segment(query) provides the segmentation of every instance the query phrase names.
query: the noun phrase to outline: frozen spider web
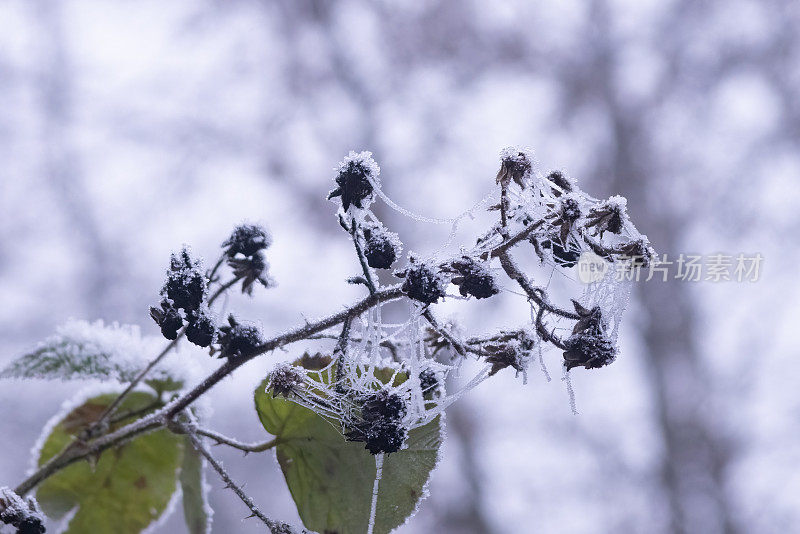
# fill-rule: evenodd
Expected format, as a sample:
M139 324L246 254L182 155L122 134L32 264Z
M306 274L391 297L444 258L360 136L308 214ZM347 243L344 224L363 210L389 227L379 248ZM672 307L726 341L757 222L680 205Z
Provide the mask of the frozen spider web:
M428 306L410 299L405 320L397 324L382 321L382 304L377 305L346 326L344 333L331 332L327 337L339 340L331 356L319 369L295 369L298 383L292 385L289 399L318 413L347 437L365 421L365 401L381 391L402 400L404 406L399 422L405 434L443 416L447 408L500 369L511 365L527 383L529 366L533 361L549 382L550 375L542 355L552 348L542 330L567 338L576 319L548 312L545 325L540 305L518 291L511 291L531 301L531 319L517 329L481 339L464 339L456 327L436 323ZM442 287L451 287L453 272L440 268L464 257L484 266L496 260L493 252L512 236L525 231L525 240L534 246L541 267L571 278L570 270L584 253L603 254L608 264L604 273L585 284L574 308L599 309L602 320L598 326L615 345L621 318L627 304L632 283L625 275L631 264L616 260L615 253L628 250L634 242L646 256L652 254L645 236L641 235L627 217L624 197L599 200L583 192L572 179L562 173L542 174L529 168L501 186L498 173L498 185L466 211L453 218L425 217L399 205L385 194L377 177L380 170L367 153L349 154L348 159L369 158L370 182L376 195L391 209L420 223L452 226L446 241L429 256L416 262L431 266ZM505 227L498 224L476 239L475 245L448 258L446 252L454 241L461 222L499 201L505 203ZM446 390L447 376L458 372L468 358L485 362L477 372L451 392ZM373 489L368 534L372 534L385 451L375 453L377 474ZM356 225L381 225L369 207L370 199L361 210L353 207L345 213ZM502 155L505 170L534 159L526 149L506 149ZM563 372L573 412L577 413L566 363ZM547 304L546 283L534 288ZM528 275L532 283L540 279Z

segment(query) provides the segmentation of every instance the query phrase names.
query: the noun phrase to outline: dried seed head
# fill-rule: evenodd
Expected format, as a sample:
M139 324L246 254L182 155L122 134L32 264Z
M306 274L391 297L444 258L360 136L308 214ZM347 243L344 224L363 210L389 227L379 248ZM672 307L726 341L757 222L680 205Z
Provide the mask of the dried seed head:
M616 358L616 350L613 343L606 337L601 308L597 306L590 309L585 308L579 302L573 300L573 305L580 318L575 325L571 336L564 341L566 348L563 354L565 361L568 370L574 367L582 366L586 368L598 368L610 364Z
M192 343L201 347L208 347L217 339L217 330L216 323L206 310L202 310L195 314L190 316L188 325L186 331L187 340Z
M554 196L559 197L564 193L571 193L575 188L575 183L573 179L569 178L566 174L559 170L554 170L545 178L548 180L558 188L551 188Z
M627 217L626 209L627 201L624 197L618 196L614 196L592 208L587 216L586 227L595 227L598 233L602 236L605 230L615 234L619 234L622 230Z
M412 265L402 273L398 273L398 276L405 276L405 281L401 289L407 296L424 304L433 304L440 298L445 296L445 289L443 280L432 268L423 263L412 264Z
M229 324L220 328L219 333L220 357L234 358L237 357L246 357L252 355L264 341L260 329L254 325L247 325L238 323L232 314L228 320Z
M370 422L380 419L386 419L395 421L403 418L407 412L406 404L400 396L383 389L365 399L362 409L362 416L365 421Z
M490 346L485 348L492 354L486 357L486 362L493 365L488 376L492 376L501 370L507 367L512 367L518 372L523 371L522 356L519 342L512 341L500 345Z
M275 397L279 395L286 397L295 392L304 382L305 370L293 366L288 364L281 364L269 375L267 389L272 391L272 396Z
M246 257L250 257L267 248L272 244L272 238L266 229L259 225L247 224L242 224L235 227L231 235L222 245L226 255L230 258L240 254Z
M166 282L162 289L161 295L172 301L174 308L182 309L187 313L196 311L205 300L207 289L207 279L202 271L200 261L192 259L188 248L184 247L179 254L172 254Z
M402 245L397 234L387 231L382 225L376 224L372 224L363 228L365 243L364 252L369 266L374 268L383 269L388 269L397 259L402 249Z
M371 152L365 151L358 153L351 151L338 166L336 180L337 187L329 194L328 199L341 197L342 207L346 212L352 206L361 209L367 209L375 197L373 183L379 184L379 177L380 169L372 157Z
M512 180L522 188L526 187L532 171L532 164L531 159L525 150L512 147L508 147L501 151L501 167L497 175L496 182L504 187L508 186Z
M242 293L252 296L252 293L255 282L260 283L263 287L268 288L274 286L275 282L268 274L269 264L261 251L257 251L252 255L244 258L240 257L228 259L228 263L233 270L234 275L242 279Z
M396 422L385 420L378 420L373 423L366 429L365 436L365 447L371 454L375 455L381 453L391 453L399 451L402 447L407 435L407 431L404 426Z
M177 340L178 332L183 325L183 320L177 308L173 307L171 301L164 299L161 304L161 309L155 307L151 307L150 312L151 316L159 326L164 337L169 340Z
M421 389L424 394L433 393L437 390L439 385L439 381L436 374L433 370L428 368L420 372L419 376Z
M500 290L493 275L489 269L484 263L477 261L473 258L466 256L454 261L445 268L447 270L456 274L450 281L459 287L459 291L462 296L466 296L471 295L478 299L487 298L498 294Z

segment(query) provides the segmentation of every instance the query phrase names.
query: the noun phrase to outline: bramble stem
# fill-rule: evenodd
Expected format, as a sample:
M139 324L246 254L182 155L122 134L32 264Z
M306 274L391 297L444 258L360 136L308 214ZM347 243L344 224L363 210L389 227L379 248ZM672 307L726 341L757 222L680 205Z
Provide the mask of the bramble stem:
M274 438L271 440L261 443L247 444L226 436L214 431L197 427L194 430L195 433L209 438L217 442L217 444L224 444L242 451L246 453L261 452L272 449L279 444L278 438Z
M220 476L228 488L232 490L248 508L251 512L251 517L257 517L267 526L272 534L291 534L297 532L288 524L270 519L261 512L250 497L246 494L240 486L235 483L224 468L208 450L192 428L186 425L181 425L187 434L193 445L198 452L205 457L211 466Z
M301 340L356 317L377 304L402 297L400 286L396 285L380 291L363 299L352 306L340 312L322 319L314 323L309 323L268 340L249 356L235 359L229 359L220 367L189 392L160 410L87 444L75 441L22 482L15 491L20 495L24 495L42 481L59 470L79 460L101 452L144 432L148 432L161 427L236 369L257 356L288 344Z

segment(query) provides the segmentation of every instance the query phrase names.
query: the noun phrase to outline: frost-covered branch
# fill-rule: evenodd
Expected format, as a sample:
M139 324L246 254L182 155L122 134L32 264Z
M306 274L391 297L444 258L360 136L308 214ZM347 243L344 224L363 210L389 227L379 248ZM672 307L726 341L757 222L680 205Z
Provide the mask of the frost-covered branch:
M211 430L196 427L193 431L199 435L207 437L215 441L219 445L226 445L242 451L246 454L256 452L262 452L274 448L279 442L278 438L274 438L265 442L252 444L244 443Z
M101 414L16 488L21 496L56 472L83 459L96 460L104 452L160 428L187 435L194 446L256 516L275 533L293 532L288 525L266 518L203 445L202 436L247 453L273 449L281 444L280 429L264 427L276 437L264 443L248 444L198 426L189 407L221 381L253 359L300 341L331 340L331 347L312 356L307 352L293 363L280 362L257 392L257 405L279 395L312 411L340 430L344 440L361 442L381 467L384 458L410 447L412 432L439 423L447 408L469 391L508 367L527 381L528 364L536 358L549 381L542 354L547 347L560 350L566 380L574 367L590 369L606 366L617 358L616 333L626 301L625 285L613 276L619 271L647 265L655 256L647 241L628 220L623 198L597 200L584 193L564 173L534 174L529 153L519 149L505 149L501 155L501 167L496 180L500 193L499 219L471 245L463 244L456 253L408 254L407 262L392 273L403 282L381 287L375 271L392 269L401 259L402 242L369 209L378 196L390 207L420 220L452 224L451 240L456 234L458 221L483 204L449 221L416 216L394 203L381 191L380 170L369 152L350 153L339 165L331 198L340 203L337 216L357 254L362 273L347 280L367 286L369 295L334 313L266 339L259 326L231 315L221 321L211 307L218 298L241 282L241 292L251 297L255 286L272 287L265 252L272 238L260 225L240 224L222 245L223 255L208 272L187 247L172 255L158 305L151 308L151 315L169 344L129 381L121 393L104 404ZM463 335L456 324L437 320L434 306L451 295L453 286L467 303L500 296L502 274L522 288L531 313L521 326L479 336ZM147 379L165 356L184 339L223 360L219 367L190 389L180 380L172 390L153 385L158 395L113 418L119 409ZM575 266L585 252L608 262L609 270L585 287L570 309L553 304L546 285L536 285L537 274L523 271L512 256L512 251L529 243L542 265L567 269ZM470 358L482 361L481 369L455 391L448 391L447 376ZM406 320L393 324L383 322L383 305L402 299L409 309ZM368 533L375 527L378 494L373 490ZM227 263L233 276L223 283L220 269ZM438 351L451 352L451 359L437 357ZM175 391L170 399L162 399L163 391ZM25 357L36 360L44 350ZM123 426L125 419L139 418ZM487 199L496 198L496 188Z

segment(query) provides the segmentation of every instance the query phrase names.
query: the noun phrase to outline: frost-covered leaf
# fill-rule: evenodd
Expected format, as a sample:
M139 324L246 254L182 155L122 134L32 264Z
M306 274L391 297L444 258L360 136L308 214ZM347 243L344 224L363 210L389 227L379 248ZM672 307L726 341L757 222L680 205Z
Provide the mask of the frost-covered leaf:
M93 533L135 534L140 532L164 513L177 486L178 467L181 463L183 445L181 438L165 430L159 430L136 438L116 448L105 451L94 466L86 462L72 464L45 480L37 489L37 498L45 513L51 518L59 519L75 510L66 530L66 534ZM37 462L41 465L59 452L88 424L96 420L114 398L112 393L92 398L73 410L53 428L49 436L45 439ZM156 400L152 395L142 392L134 392L125 399L119 408L119 414L146 409Z
M182 490L183 510L185 520L189 534L208 534L211 530L211 519L212 513L208 501L208 487L205 482L203 457L195 450L190 441L186 440L184 444L184 453L180 476L180 482Z
M277 457L300 516L307 528L319 532L336 532L340 534L362 534L368 530L372 491L376 473L375 457L365 450L363 443L347 442L339 431L329 422L312 411L293 402L265 393L265 380L255 391L255 404L260 420L267 431L278 438ZM374 530L375 534L385 534L402 524L414 511L423 494L425 485L436 463L441 442L440 421L438 417L432 422L409 433L408 448L385 457L382 478L380 482Z
M37 349L18 358L0 372L0 378L31 378L68 380L81 379L93 379L129 381L147 364L147 360L154 355L153 344L142 338L137 327L117 324L104 325L102 321L91 323L83 321L71 321L58 328L56 334L46 339ZM165 391L181 388L181 381L161 366L154 370L152 380L163 384Z

